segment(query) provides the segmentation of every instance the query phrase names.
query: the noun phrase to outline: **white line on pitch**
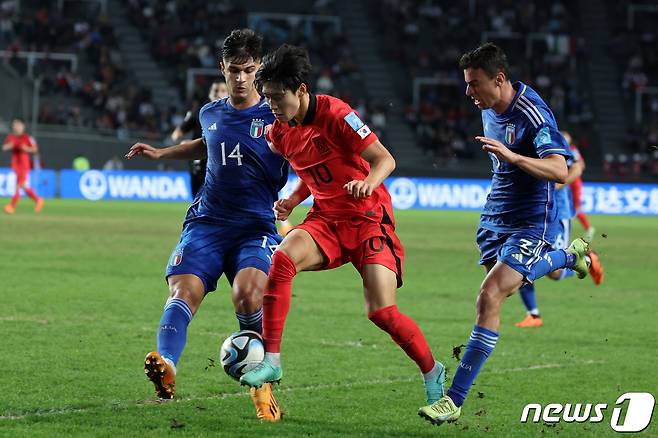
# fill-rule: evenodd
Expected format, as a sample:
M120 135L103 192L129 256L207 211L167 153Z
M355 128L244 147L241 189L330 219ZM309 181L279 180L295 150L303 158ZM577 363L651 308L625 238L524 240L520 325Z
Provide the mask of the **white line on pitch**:
M200 397L177 398L171 401L160 401L152 400L139 402L135 404L130 403L114 404L110 406L94 406L86 408L67 408L47 410L14 415L6 415L0 416L0 420L19 420L31 417L38 417L52 415L62 415L89 412L110 407L114 409L127 408L134 406L147 406L155 404L181 403L211 400L220 400L235 397L247 397L249 392L241 391ZM331 389L343 389L362 386L371 386L421 381L419 377L406 377L404 378L382 379L352 382L324 384L278 388L277 392L282 393L301 392ZM598 360L586 360L586 361L563 364L541 364L515 368L483 371L484 374L502 374L547 369L563 368L579 366L600 365L606 362Z

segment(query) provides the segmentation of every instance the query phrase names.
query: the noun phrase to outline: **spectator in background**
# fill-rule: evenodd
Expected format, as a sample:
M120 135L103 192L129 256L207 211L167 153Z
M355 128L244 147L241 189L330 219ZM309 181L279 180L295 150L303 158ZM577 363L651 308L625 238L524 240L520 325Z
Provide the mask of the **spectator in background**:
M202 137L202 133L198 118L198 114L199 108L194 108L187 112L182 124L176 127L171 136L172 140L177 141L184 135L189 132L193 132L192 138L197 139ZM195 197L203 184L205 179L207 159L190 161L190 174L191 180L192 196ZM229 95L226 83L222 80L218 79L211 84L208 94L209 101L213 101L225 98Z

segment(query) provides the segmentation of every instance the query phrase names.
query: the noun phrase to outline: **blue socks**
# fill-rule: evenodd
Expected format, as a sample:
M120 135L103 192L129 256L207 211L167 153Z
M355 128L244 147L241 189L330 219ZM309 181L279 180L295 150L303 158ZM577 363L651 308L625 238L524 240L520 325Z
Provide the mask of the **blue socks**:
M563 268L572 268L575 262L575 256L563 250L554 250L556 251L551 251L546 254L537 262L532 266L533 276L533 280L538 279L555 270Z
M193 316L192 312L187 303L181 299L175 298L167 301L161 320L157 336L157 350L161 355L177 364L186 342L186 336L187 328Z
M240 330L250 330L262 334L262 307L255 312L250 314L246 314L236 313L236 318L238 319Z
M536 304L535 293L535 288L533 284L526 283L519 288L519 293L522 300L528 312L533 315L540 315Z
M458 407L462 405L469 391L471 386L488 357L494 349L498 339L498 333L494 332L482 327L475 325L471 335L464 354L460 362L451 386L447 394Z

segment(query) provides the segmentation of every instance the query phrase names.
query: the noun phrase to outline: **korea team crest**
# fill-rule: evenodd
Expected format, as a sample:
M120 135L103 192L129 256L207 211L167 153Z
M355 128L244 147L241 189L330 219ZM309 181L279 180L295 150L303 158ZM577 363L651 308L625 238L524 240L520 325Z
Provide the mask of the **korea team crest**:
M263 120L261 119L253 119L251 124L250 131L250 136L253 138L259 138L263 135L264 131L264 127L265 125Z
M513 124L508 124L506 125L505 136L505 142L509 145L513 145L516 139L515 129L515 125Z

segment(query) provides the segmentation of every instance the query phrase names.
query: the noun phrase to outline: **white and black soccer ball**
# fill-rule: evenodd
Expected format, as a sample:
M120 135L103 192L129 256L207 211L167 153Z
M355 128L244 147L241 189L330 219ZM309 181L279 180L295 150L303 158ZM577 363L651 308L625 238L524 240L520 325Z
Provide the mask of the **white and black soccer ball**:
M245 330L231 334L223 343L220 350L220 361L226 373L235 380L239 380L241 376L256 367L264 358L264 346L262 338L260 334L254 331Z

